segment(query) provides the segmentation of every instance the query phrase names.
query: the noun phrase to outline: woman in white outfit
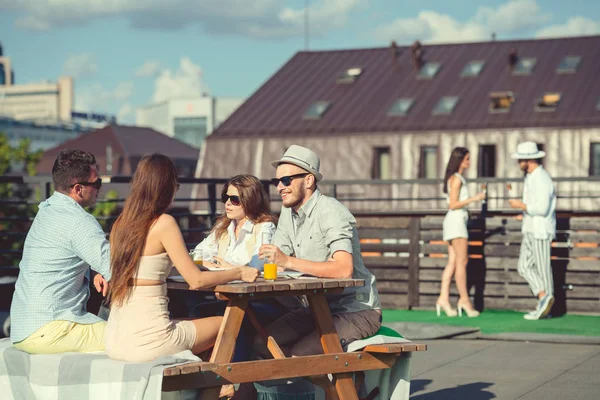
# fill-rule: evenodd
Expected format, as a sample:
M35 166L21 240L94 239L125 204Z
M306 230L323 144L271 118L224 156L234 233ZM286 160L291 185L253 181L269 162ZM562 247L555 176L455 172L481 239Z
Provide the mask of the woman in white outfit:
M447 166L444 183L444 192L447 196L449 210L445 217L443 224L443 240L448 242L448 261L442 276L441 291L436 304L437 315L440 316L442 308L446 315L452 317L457 315L457 311L451 307L449 300L450 285L453 275L459 294L458 307L458 314L462 315L462 310L470 317L477 317L480 313L474 309L470 300L467 288L466 270L468 259L468 232L467 228L468 214L466 206L471 203L483 200L486 193L480 193L470 198L463 172L470 166L470 157L468 149L462 147L458 147L453 150Z

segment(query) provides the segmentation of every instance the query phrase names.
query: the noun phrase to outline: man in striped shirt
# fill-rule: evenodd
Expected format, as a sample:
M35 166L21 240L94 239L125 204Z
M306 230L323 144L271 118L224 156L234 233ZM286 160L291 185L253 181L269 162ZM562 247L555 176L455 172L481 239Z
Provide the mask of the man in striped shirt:
M526 173L522 200L513 199L509 201L512 208L523 211L522 231L523 235L518 266L518 272L527 281L532 292L538 299L538 304L535 310L525 315L524 318L528 320L537 320L548 315L554 302L554 289L551 262L551 244L556 232L556 219L555 215L556 203L556 196L554 187L551 177L540 163L540 159L545 156L545 152L538 150L537 144L533 142L523 142L518 145L516 153L511 157L517 159L521 170Z
M110 250L106 236L96 219L83 208L95 204L102 182L98 174L95 157L90 153L79 150L62 150L54 163L52 174L55 191L53 195L39 205L39 210L26 237L20 269L11 306L11 339L16 348L31 354L40 354L68 352L87 352L104 350L104 329L106 322L86 310L89 292L90 269L98 273L94 278L94 287L105 296L110 278Z

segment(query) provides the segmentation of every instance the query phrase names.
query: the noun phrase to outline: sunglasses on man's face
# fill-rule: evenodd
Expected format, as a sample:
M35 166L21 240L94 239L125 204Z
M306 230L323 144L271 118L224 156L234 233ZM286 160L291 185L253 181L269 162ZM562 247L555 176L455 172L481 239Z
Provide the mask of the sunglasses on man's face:
M228 199L230 201L233 206L238 206L241 204L240 199L240 197L236 195L231 195L224 194L221 199L223 203L227 203Z
M100 190L102 186L102 181L101 177L98 177L94 182L90 182L86 181L82 182L77 182L74 184L70 185L71 188L78 184L84 186L90 186L94 187L98 190Z
M286 187L290 186L293 180L297 178L303 177L309 175L309 173L299 173L301 174L297 174L288 176L284 176L280 178L273 178L271 179L271 183L276 187L278 186L280 182Z

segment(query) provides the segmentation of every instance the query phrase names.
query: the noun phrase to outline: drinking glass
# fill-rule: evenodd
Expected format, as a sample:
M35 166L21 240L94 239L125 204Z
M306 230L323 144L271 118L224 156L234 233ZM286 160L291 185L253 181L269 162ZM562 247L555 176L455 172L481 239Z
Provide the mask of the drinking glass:
M192 259L196 265L203 265L203 252L201 248L197 248L190 251L190 255Z
M273 262L268 261L267 255L265 253L264 264L264 279L267 281L273 281L277 279L277 264ZM262 244L272 244L272 236L270 232L263 232L261 237L262 239Z
M487 201L487 183L483 183L482 185L481 183L481 189L482 191L485 195L484 200L483 198L482 202L484 205Z

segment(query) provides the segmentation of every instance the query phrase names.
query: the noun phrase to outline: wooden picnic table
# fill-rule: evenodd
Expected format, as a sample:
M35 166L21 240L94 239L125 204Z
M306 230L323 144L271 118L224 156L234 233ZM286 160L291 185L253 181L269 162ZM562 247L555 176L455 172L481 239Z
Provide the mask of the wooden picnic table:
M178 367L172 367L165 370L163 384L163 391L205 388L201 399L216 400L223 384L252 382L275 379L326 375L333 374L336 387L325 388L329 398L338 398L342 400L359 400L353 380L352 372L390 368L401 353L427 349L425 345L407 344L376 346L369 346L362 351L349 353L344 352L332 321L332 316L325 295L330 294L339 294L347 287L364 286L364 280L354 279L332 279L312 278L280 279L270 282L260 278L255 283L235 283L219 285L212 289L218 299L228 302L222 323L209 361L184 364ZM324 354L320 355L295 357L286 357L277 344L259 324L248 308L249 301L276 296L306 296L320 336ZM247 313L252 322L266 342L273 359L242 362L231 362L237 339L244 317ZM187 284L169 281L167 285L169 289L191 290Z

